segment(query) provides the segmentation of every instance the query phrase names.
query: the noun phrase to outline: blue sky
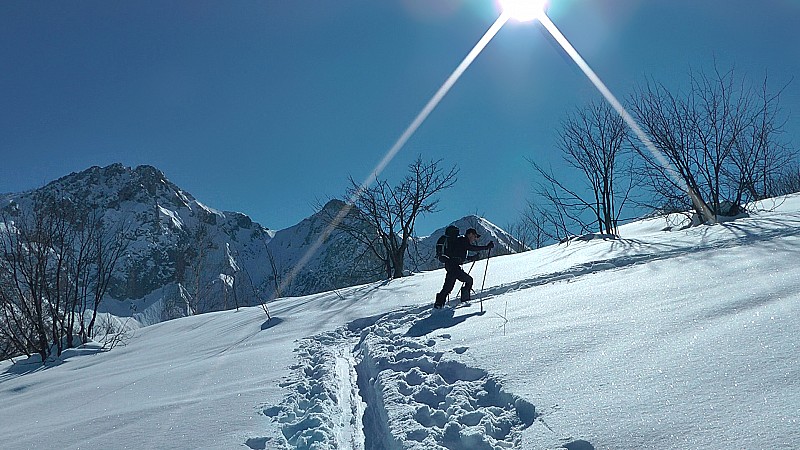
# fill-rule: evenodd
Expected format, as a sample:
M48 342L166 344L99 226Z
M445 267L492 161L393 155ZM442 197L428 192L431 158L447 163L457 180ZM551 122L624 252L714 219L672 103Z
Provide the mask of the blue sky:
M497 17L498 9L492 0L432 0L104 1L2 1L0 12L0 193L32 189L73 171L120 162L129 166L151 164L162 170L169 179L211 207L245 212L268 228L285 229L313 213L318 202L343 195L349 174L362 181ZM514 222L532 194L535 177L525 158L558 165L560 155L553 149L559 122L572 109L600 96L538 24L507 23L382 174L383 178L398 179L417 155L458 165L461 174L455 187L441 195L441 211L418 222L418 232L424 235L467 214L478 213L501 226ZM767 73L774 89L800 76L800 1L684 0L551 0L550 17L616 95L624 99L646 76L676 87L685 84L689 68L707 66L712 59L758 81ZM785 89L781 102L787 122L787 138L797 147L800 137L800 78Z

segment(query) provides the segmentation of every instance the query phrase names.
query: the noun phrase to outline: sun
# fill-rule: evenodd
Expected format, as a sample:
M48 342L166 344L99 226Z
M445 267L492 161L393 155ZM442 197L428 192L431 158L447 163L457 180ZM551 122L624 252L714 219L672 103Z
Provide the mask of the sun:
M499 0L499 3L504 13L515 20L523 22L535 20L543 13L547 5L547 0Z

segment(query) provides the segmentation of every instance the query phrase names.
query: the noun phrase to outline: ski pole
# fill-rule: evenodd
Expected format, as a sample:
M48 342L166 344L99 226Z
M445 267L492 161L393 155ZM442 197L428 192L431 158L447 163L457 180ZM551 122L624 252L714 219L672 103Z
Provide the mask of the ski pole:
M468 269L467 274L470 274L475 264L476 260L473 260L471 265L470 266L469 271ZM463 281L462 284L462 289L465 283Z
M473 260L467 273L471 273L471 271L475 264L476 260Z
M473 260L471 265L470 266L469 271L468 269L467 274L470 274L473 267L474 267L476 260ZM463 288L465 284L466 283L462 282L461 289L463 289Z
M481 312L483 312L483 292L486 279L486 277L488 270L488 265L491 254L491 248L489 248L487 254L487 256L485 268L484 275L481 288L481 295L480 300Z

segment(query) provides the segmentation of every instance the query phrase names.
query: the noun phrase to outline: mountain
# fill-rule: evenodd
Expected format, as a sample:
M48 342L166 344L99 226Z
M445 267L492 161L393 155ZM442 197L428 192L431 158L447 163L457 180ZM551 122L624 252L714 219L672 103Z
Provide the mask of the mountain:
M341 200L331 200L319 212L291 227L278 231L270 230L241 213L213 209L171 182L155 167L144 165L132 169L118 163L105 167L94 167L62 177L37 190L16 194L0 195L0 211L7 222L16 220L41 208L42 198L58 203L59 207L98 211L108 229L123 233L127 248L118 263L100 310L121 317L132 317L144 325L193 314L258 304L278 296L300 296L380 280L385 274L378 259L363 245L342 232L328 230L328 218L336 215L346 205ZM415 271L439 268L433 249L437 235L416 240L409 253L410 267ZM471 216L457 221L463 229L472 226L499 244L500 255L511 247L512 238L484 219ZM343 219L352 220L353 211Z
M280 296L298 296L375 281L381 277L380 263L375 256L362 245L350 238L346 233L328 230L330 218L335 217L346 204L339 200L330 200L319 212L291 227L275 232L266 249L266 259L274 269L263 275L267 283L275 292L280 286ZM318 248L314 247L320 236L331 233ZM303 269L295 274L291 272L301 261ZM343 220L351 220L354 213L352 210Z
M118 264L107 293L114 300L102 302L103 309L118 315L133 315L144 325L185 315L191 311L202 312L228 308L226 278L251 267L256 267L264 245L271 237L270 232L242 213L217 211L203 204L168 180L160 170L150 166L140 166L132 170L118 163L105 167L95 167L60 178L34 191L4 196L2 211L9 221L43 207L39 204L42 198L79 208L97 211L108 230L122 231L128 245Z

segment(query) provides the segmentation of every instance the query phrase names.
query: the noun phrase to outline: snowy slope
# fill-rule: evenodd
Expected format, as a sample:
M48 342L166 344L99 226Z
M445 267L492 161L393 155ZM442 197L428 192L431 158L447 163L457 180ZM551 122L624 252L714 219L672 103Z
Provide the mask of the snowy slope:
M34 362L0 362L0 431L4 448L67 448L468 449L797 448L800 437L800 364L800 278L795 267L800 244L800 198L794 195L775 208L731 223L664 232L665 221L657 218L623 227L621 240L588 239L489 260L483 303L432 314L430 306L445 274L436 270L397 280L272 302L270 322L260 308L214 313L170 321L138 330L127 346L100 353L90 347L73 351L44 368ZM473 273L482 281L485 261Z

